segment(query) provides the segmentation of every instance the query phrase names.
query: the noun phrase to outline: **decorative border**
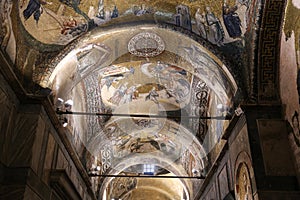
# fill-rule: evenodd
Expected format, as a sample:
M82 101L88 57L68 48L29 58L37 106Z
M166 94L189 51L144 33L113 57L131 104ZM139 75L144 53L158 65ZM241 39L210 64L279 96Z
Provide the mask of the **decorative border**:
M136 56L143 57L154 57L162 53L165 49L165 45L161 37L154 33L147 32L143 32L136 35L132 38L131 39L128 44L128 49L130 53ZM140 42L144 43L145 47L147 47L147 40L154 40L152 41L156 42L156 49L153 49L153 51L143 51L143 49L138 49L137 47L137 43Z
M280 101L279 92L279 65L278 67L279 60L280 46L278 45L280 42L281 29L283 16L285 5L285 1L279 0L268 0L270 1L265 1L264 10L261 27L259 34L259 38L258 53L257 55L258 59L258 103L264 103L271 102L275 103Z

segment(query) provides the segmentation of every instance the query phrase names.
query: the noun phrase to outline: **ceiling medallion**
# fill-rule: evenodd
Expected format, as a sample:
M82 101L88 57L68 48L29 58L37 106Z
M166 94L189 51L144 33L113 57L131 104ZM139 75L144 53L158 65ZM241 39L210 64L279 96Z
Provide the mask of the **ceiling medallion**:
M161 37L154 33L147 32L143 32L136 35L132 38L131 39L128 44L128 49L130 53L136 56L143 57L154 57L162 53L165 49L165 45Z

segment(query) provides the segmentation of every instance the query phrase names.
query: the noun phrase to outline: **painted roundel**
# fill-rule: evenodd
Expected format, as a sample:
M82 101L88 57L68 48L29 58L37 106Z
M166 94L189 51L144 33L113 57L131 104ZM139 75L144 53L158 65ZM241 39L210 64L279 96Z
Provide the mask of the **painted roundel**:
M162 53L165 49L165 45L161 37L154 33L147 32L143 32L136 35L132 38L131 39L128 44L128 49L130 53L136 56L143 57L154 57Z

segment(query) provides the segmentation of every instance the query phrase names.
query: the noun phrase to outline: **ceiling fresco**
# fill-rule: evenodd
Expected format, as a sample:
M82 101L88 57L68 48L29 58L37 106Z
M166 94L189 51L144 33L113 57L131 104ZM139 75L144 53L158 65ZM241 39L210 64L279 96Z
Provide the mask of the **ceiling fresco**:
M99 168L99 174L136 174L148 172L143 167L152 163L155 169L152 173L156 175L165 174L193 176L201 176L206 174L214 161L210 153L217 145L221 144L220 139L229 122L224 119L233 105L237 93L248 89L243 84L256 78L255 65L251 54L257 43L256 39L259 26L260 14L264 1L248 0L150 0L109 1L105 0L0 0L0 41L1 49L24 78L25 82L30 79L44 89L49 89L54 100L54 109L58 109L93 114L97 113L109 115L58 115L59 119L68 120L68 125L64 128L71 133L71 139L87 170ZM288 0L283 30L286 42L292 43L297 65L300 69L300 39L299 0ZM146 187L134 179L116 179L108 178L103 180L103 185L99 192L99 196L106 193L130 199L139 192L131 193L139 185ZM195 194L192 188L199 188L202 180L180 180L180 193L184 190L187 198L193 199ZM106 186L120 184L127 187L109 191ZM67 108L65 104L69 98L74 104ZM205 117L218 116L216 121ZM137 118L133 115L144 115ZM89 152L84 152L83 147Z
M21 21L28 33L41 42L47 44L58 44L63 45L68 43L89 30L115 19L122 20L122 18L138 21L141 16L145 16L177 25L194 32L214 44L220 45L242 39L247 27L249 7L252 1L248 0L241 0L235 1L231 0L203 1L179 1L171 0L167 2L161 0L151 1L141 1L137 0L125 1L117 1L95 0L91 1L81 0L55 0L51 1L39 0L19 0L19 13Z
M218 141L226 125L224 112L217 108L218 103L227 106L237 89L236 84L226 67L217 57L208 50L184 35L150 25L141 27L136 26L134 30L126 28L111 30L105 33L94 31L67 53L54 69L52 75L45 79L45 84L52 88L56 99L73 99L72 112L100 113L109 114L111 116L65 116L70 122L69 128L76 137L82 141L93 160L89 165L99 166L99 173L103 174L112 173L128 172L127 169L142 162L146 164L155 162L149 158L154 155L158 163L156 165L175 173L179 165L187 176L200 176L206 173L208 164L207 155ZM207 116L221 116L220 120L199 119ZM200 184L200 180L190 183L195 187ZM167 169L170 163L174 164L174 169ZM126 165L121 168L115 168L122 164ZM139 117L133 115L144 115ZM140 160L143 156L144 161Z
M159 60L158 63L138 63L134 65L136 63L128 63L129 67L125 67L126 63L121 66L116 66L114 65L106 68L100 71L100 83L102 96L107 97L102 101L108 106L119 106L131 102L137 104L141 104L145 101L151 101L156 104L160 105L163 104L162 109L172 110L176 110L188 103L190 89L190 85L192 76L182 68L162 63Z
M181 34L151 26L138 28L138 25L135 30L122 28L115 30L109 31L109 35L97 31L85 38L84 42L79 42L73 50L68 52L54 70L47 83L55 92L55 97L65 99L71 98L73 102L72 111L76 112L99 113L111 114L111 116L68 116L73 134L78 136L94 159L93 165L100 167L99 173L104 174L111 173L112 169L116 173L125 172L134 165L141 163L145 164L155 162L149 158L153 155L161 168L168 169L168 164L173 163L176 167L181 166L185 174L189 176L199 176L206 173L208 162L207 155L218 141L226 125L225 116L217 107L218 103L228 107L230 100L234 95L237 88L236 84L223 63L207 49ZM222 116L221 120L208 120L199 118L208 116ZM200 181L191 183L195 187L200 184ZM118 168L121 164L125 164L122 168ZM175 169L168 170L173 173ZM144 115L139 117L133 115ZM166 165L161 163L166 161Z
M161 159L161 157L150 154L148 156L137 154L135 154L125 159L120 161L118 165L117 165L113 168L109 169L109 173L107 174L115 174L121 172L129 174L133 172L127 171L129 167L131 171L134 167L135 171L141 171L140 167L145 165L146 164L150 164L156 167L157 168L162 167L167 170L165 175L178 175L185 176L189 175L185 172L185 170L180 164L174 163L174 161L166 159ZM180 194L185 193L186 198L189 199L193 199L194 194L193 193L192 186L194 181L190 179L174 179L176 180L178 185L176 185L183 188L183 189ZM109 179L105 179L100 190L100 194L101 194L105 193L103 192L111 182L115 178L107 178ZM165 187L166 191L167 191L171 190L166 188ZM199 182L199 180L195 179L195 180ZM175 187L174 184L173 187ZM165 186L160 186L163 187ZM156 188L158 187L153 187Z
M100 73L102 78L98 81L111 86L102 89L103 92L112 93L128 80L136 82L135 89L132 84L127 84L125 89L140 90L141 79L144 85L146 81L151 81L148 85L151 89L154 87L162 93L164 87L171 87L167 92L165 89L165 96L174 96L168 99L180 103L184 103L184 99L178 99L189 94L187 93L181 94L172 92L176 87L178 90L189 87L193 79L193 75L198 77L205 82L215 93L219 98L221 102L225 104L237 91L237 86L233 78L224 64L213 54L203 47L192 40L182 35L170 30L161 29L151 25L137 26L134 30L123 28L105 33L101 33L101 30L96 31L85 39L83 43L78 44L78 47L68 53L64 59L54 67L53 72L50 77L45 75L40 83L45 87L53 87L52 83L58 84L54 87L60 88L55 90L58 96L62 93L67 93L90 73L98 71L105 67ZM138 56L129 53L129 44L135 36L142 33L146 35L150 33L150 29L152 34L160 38L165 44L165 50L159 54L152 57ZM151 45L158 45L151 50L138 46L140 41L136 41L135 49L141 54L148 54L160 46L151 39ZM150 86L153 81L159 85ZM109 102L106 99L106 103L111 103L116 104L116 102ZM124 57L121 63L117 60ZM144 95L150 90L143 91ZM113 87L110 85L113 80ZM108 33L111 37L106 37ZM114 76L109 76L110 72ZM131 60L137 60L133 63ZM119 64L111 64L115 62ZM175 95L177 99L173 99ZM138 39L143 41L143 38ZM64 85L63 88L59 85Z
M57 114L69 124L65 127L72 135L72 140L87 170L98 168L97 174L137 174L150 173L142 167L153 165L152 175L166 174L195 177L205 176L214 161L210 154L220 142L220 138L228 124L226 118L233 106L233 100L241 88L240 74L248 71L243 64L246 59L242 54L246 48L247 36L254 21L251 10L256 0L187 0L183 1L143 0L116 1L98 0L19 0L16 5L10 0L2 0L0 5L2 22L0 32L1 50L7 53L12 62L22 66L17 66L21 72L28 73L35 83L42 87L51 89L55 109L62 111L86 113L82 115ZM129 199L138 194L135 190L138 186L148 188L134 179L122 179L104 178L102 187L97 189L100 195L106 194ZM291 34L299 39L299 27L296 22L299 17L297 4L290 0L288 6L288 14L293 21L286 21L284 30L289 41ZM195 195L193 188L198 188L203 180L179 180L181 194L177 196L180 200L183 189L187 199L193 199ZM26 45L17 42L20 37L39 45L22 48L23 51L29 50L24 56L18 48ZM295 39L296 52L299 60L299 42ZM118 188L109 186L120 184L127 187ZM55 52L52 47L59 47L62 52ZM72 100L72 105L65 106L68 99ZM237 61L228 65L227 59ZM13 11L18 11L18 16L12 16ZM24 70L25 66L29 67L28 71ZM212 120L208 117L219 117ZM86 151L81 150L83 145Z

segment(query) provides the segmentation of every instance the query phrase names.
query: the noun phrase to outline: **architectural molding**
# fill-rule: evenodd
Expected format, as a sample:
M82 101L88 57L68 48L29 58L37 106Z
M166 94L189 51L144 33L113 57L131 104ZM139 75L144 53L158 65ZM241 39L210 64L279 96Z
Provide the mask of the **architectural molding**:
M279 0L269 0L265 2L262 16L261 29L260 27L259 37L258 52L257 56L258 60L258 103L276 103L280 101L279 92L279 64L280 46L281 30L283 19L283 15L285 7L285 1Z

